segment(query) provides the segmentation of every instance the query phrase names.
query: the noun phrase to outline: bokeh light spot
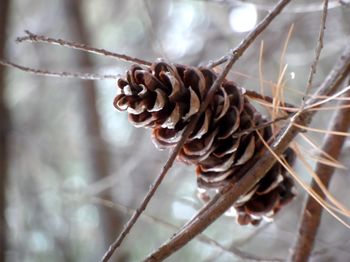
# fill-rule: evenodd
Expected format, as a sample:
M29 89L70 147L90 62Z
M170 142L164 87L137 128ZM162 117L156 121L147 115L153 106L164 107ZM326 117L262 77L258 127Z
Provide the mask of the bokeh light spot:
M230 13L229 18L230 25L233 31L240 32L244 32L249 31L253 29L257 22L257 11L255 6L251 4L246 4L241 6L233 8Z

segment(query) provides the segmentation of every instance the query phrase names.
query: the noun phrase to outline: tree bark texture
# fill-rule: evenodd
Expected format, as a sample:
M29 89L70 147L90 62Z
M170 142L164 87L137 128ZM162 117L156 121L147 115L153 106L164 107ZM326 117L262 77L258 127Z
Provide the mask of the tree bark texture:
M5 91L5 79L6 67L0 67L0 261L5 261L6 256L7 244L7 225L5 217L6 203L6 187L8 175L9 147L10 123L10 118L9 111L7 107L4 95ZM0 3L0 57L4 57L5 53L6 32L6 28L8 23L10 8L9 9L10 1L8 0L2 0Z
M94 180L97 181L106 177L110 174L110 161L111 157L109 152L108 147L101 134L101 121L97 106L97 97L96 86L93 81L84 81L82 90L81 91L81 101L82 117L85 128L86 139L88 160ZM74 36L75 40L84 43L90 43L89 29L86 26L83 9L83 1L77 1L65 0L65 9L70 19L71 27L71 32ZM112 241L121 229L122 223L122 215L117 210L102 206L99 208L101 229L103 237L106 247ZM79 53L78 55L72 59L77 59L78 68L87 68L91 69L95 66L88 53ZM113 200L112 191L108 189L101 195L104 199ZM123 254L117 258L121 261Z
M321 222L322 206L310 196L308 196L305 205L301 219L297 236L293 252L290 258L290 261L303 262L308 260L313 248L318 229ZM322 150L330 155L335 159L338 159L341 153L342 148L346 138L345 136L329 135L325 138ZM350 125L350 108L343 108L335 112L332 122L330 126L330 130L342 132L347 132ZM315 172L326 188L328 188L334 171L334 167L320 163L318 163L316 167ZM311 185L312 189L321 197L324 199L325 195L313 178ZM349 100L345 100L339 103L339 106L349 105ZM344 97L350 97L350 92L347 92Z

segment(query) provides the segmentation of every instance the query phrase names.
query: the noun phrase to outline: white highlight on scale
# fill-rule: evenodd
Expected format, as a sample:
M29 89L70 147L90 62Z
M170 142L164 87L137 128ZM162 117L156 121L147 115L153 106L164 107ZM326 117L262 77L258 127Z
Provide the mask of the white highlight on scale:
M257 22L257 10L255 6L251 4L244 4L244 5L233 8L230 13L229 18L230 25L233 31L240 32L246 32L252 30L255 26Z

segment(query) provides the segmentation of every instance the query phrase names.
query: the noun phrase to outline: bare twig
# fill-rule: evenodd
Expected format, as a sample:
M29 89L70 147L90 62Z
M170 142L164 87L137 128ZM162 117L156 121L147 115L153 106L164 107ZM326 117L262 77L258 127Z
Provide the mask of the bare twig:
M266 123L256 126L243 130L238 132L231 136L234 138L237 138L242 136L243 135L249 134L255 131L266 127L284 120L286 120L290 117L288 115L286 116L284 116L273 119L275 120L267 121Z
M290 0L281 0L262 22L238 45L229 55L225 56L228 59L223 62L229 62L210 88L204 101L201 105L198 113L194 117L184 131L180 140L175 147L160 174L150 188L150 189L143 200L140 206L129 220L121 233L116 240L112 243L107 252L103 255L102 261L108 261L115 251L120 245L130 230L136 222L138 218L149 202L164 178L168 171L171 167L178 153L192 132L200 118L201 114L205 111L217 89L220 87L223 81L234 64L249 46L253 41L282 10Z
M119 75L104 75L93 73L83 73L79 72L75 73L69 72L57 72L51 71L32 68L17 64L6 60L0 59L0 64L4 66L15 68L25 72L37 75L53 77L75 78L81 79L84 80L102 80L117 79L121 76Z
M145 209L159 186L163 180L168 171L172 166L175 160L178 153L189 136L194 128L196 123L196 118L198 122L199 117L195 117L187 127L182 135L181 139L173 150L169 158L163 168L161 172L156 179L152 185L151 185L149 190L139 206L131 217L126 224L116 240L111 244L107 251L104 255L101 261L108 261L111 257L116 249L118 248L133 226L136 222L139 217Z
M284 261L283 259L277 258L266 258L255 256L251 254L245 252L235 247L228 248L222 245L215 240L203 234L199 234L197 238L200 242L217 248L222 251L235 257L247 261ZM97 197L89 197L90 201L95 204L99 204L109 208L117 209L125 211L129 214L133 214L135 211L134 209L112 201ZM153 223L157 223L169 229L178 231L179 227L175 225L157 217L148 214L142 213L142 217L152 222Z
M312 84L313 78L316 72L316 69L319 59L323 46L324 31L326 27L326 22L328 10L328 0L324 0L323 5L323 10L321 18L321 23L320 27L319 34L315 51L315 55L314 60L311 66L307 82L306 90L305 91L305 95L303 96L302 107L304 106L305 99L306 97L309 93L312 86Z
M272 104L273 102L273 98L269 96L263 95L260 94L252 90L245 90L245 95L246 95L250 98L255 99L262 100ZM298 108L294 105L289 103L283 102L283 106L285 107L292 108ZM286 113L289 113L287 110ZM281 106L281 103L280 105L277 106Z
M175 252L186 244L198 234L206 228L225 212L242 195L249 191L265 174L273 165L277 159L265 147L259 154L250 161L242 170L239 175L244 174L243 178L235 184L228 183L212 200L208 202L206 206L202 208L200 216L197 216L159 248L147 257L144 261L161 261ZM315 112L311 111L300 111L291 119L290 123L285 126L279 133L274 141L271 145L272 150L278 155L282 154L286 150L290 143L300 131L300 130L292 124L295 122L305 125L309 124ZM327 95L333 92L344 78L347 71L350 67L350 43L329 74L323 82L317 91L317 95ZM308 99L307 104L313 103L319 99Z
M256 38L272 21L283 9L290 1L291 0L280 0L273 8L265 18L247 35L237 47L230 52L230 54L224 56L215 61L211 61L208 63L208 67L214 67L224 63L230 60L232 55L234 56L236 60L240 57L243 53L252 43Z
M316 234L321 220L322 208L313 198L309 196L306 201L302 217L299 225L299 229L291 257L291 260L299 262L307 261L313 248ZM326 137L322 150L336 159L339 158L345 138L344 136L340 136L330 134ZM340 109L335 112L332 122L330 126L330 130L342 132L346 132L350 125L350 111L349 107L344 109ZM315 172L326 188L328 187L334 171L334 167L328 166L321 163L318 163L316 167ZM315 180L312 180L311 187L323 198L325 198L325 194L319 187ZM338 103L341 105L348 105L349 101L345 100ZM350 93L349 90L343 97L350 97Z
M242 5L240 6L248 5L252 5L256 8L260 10L266 10L266 11L270 10L273 6L272 4L267 4L267 0L265 3L260 3L262 2L258 0L254 1L238 0L191 0L194 1L209 2L211 3L231 5ZM323 6L322 4L318 2L312 3L306 3L305 1L305 4L295 4L284 11L287 13L311 13L318 12L323 10ZM349 7L350 3L349 3L344 0L331 0L333 1L329 1L329 5L328 9L332 9L337 8L344 6Z
M122 54L115 53L104 49L95 48L88 45L79 43L71 42L65 40L52 38L46 36L40 35L35 34L25 29L26 36L16 38L16 42L20 43L27 41L35 43L41 42L42 43L46 43L66 47L91 53L108 57L119 60L150 66L152 63L141 59Z

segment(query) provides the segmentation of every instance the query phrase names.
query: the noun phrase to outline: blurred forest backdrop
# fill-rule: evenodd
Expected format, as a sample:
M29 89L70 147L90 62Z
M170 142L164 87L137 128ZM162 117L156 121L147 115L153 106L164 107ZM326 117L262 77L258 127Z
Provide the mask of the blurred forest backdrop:
M116 111L112 104L116 92L115 81L87 81L36 76L0 66L0 161L1 260L16 261L97 261L120 231L123 224L138 205L169 155L167 151L159 152L152 144L149 131L132 127L127 120L127 115ZM49 70L76 71L116 74L124 73L131 64L51 45L26 43L16 44L13 40L26 29L39 34L80 42L151 61L161 57L173 62L197 65L219 57L238 44L248 31L265 16L276 1L192 0L113 0L86 1L0 0L0 55L23 65ZM297 0L291 3L272 23L234 67L228 77L248 89L259 91L259 52L261 41L265 41L262 64L265 92L270 94L271 84L277 82L281 68L287 63L285 98L291 103L299 104L301 96L295 90L304 90L319 30L322 1ZM204 232L205 238L197 238L167 261L243 261L243 257L234 254L238 249L258 258L286 258L294 240L305 193L298 187L298 197L276 217L275 221L257 227L237 225L233 217L222 217ZM193 167L176 163L147 209L128 237L114 261L138 261L158 246L195 214L202 204L196 195L196 180ZM335 1L330 1L324 46L314 83L319 84L328 72L350 36L350 8ZM317 261L349 261L350 232L327 213L323 217L312 260ZM330 189L341 202L349 205L349 170L337 170ZM326 128L332 112L324 111L313 120L314 127ZM340 160L349 167L350 148L347 142ZM282 51L288 32L293 24L294 28L284 57ZM307 180L311 179L297 161L295 166L300 176ZM311 134L320 145L324 136ZM307 148L308 155L314 153Z

